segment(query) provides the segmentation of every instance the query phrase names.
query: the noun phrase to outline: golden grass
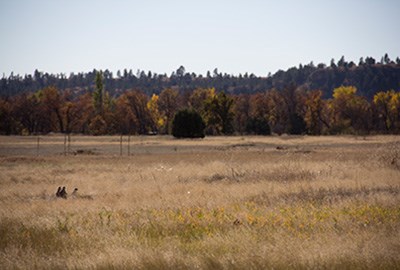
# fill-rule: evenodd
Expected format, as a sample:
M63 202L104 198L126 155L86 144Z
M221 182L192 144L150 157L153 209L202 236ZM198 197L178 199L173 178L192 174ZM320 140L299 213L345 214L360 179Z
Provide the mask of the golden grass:
M0 269L7 269L66 269L273 269L301 268L356 269L400 269L400 138L395 136L353 137L212 137L201 140L175 140L169 137L131 137L131 155L127 156L127 141L124 137L123 156L119 156L119 137L72 137L70 156L63 156L63 136L46 136L41 138L39 156L36 156L36 137L0 137ZM66 186L69 193L77 186L80 194L75 198L59 199L54 196L58 186Z

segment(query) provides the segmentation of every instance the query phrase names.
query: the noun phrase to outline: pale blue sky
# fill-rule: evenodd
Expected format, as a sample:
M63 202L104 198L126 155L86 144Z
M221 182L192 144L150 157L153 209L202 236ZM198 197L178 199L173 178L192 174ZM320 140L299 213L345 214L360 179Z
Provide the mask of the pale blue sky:
M393 59L400 55L400 0L264 0L206 0L202 1L154 0L143 1L113 0L0 0L0 73L8 75L13 71L20 74L31 73L36 69L52 73L66 73L108 68L115 73L118 69L143 70L169 74L183 64L187 71L205 74L207 70L218 69L229 74L249 73L264 76L268 73L311 62L329 64L331 57L337 61L343 54L347 60L358 62L360 57L371 56L379 60L386 52Z

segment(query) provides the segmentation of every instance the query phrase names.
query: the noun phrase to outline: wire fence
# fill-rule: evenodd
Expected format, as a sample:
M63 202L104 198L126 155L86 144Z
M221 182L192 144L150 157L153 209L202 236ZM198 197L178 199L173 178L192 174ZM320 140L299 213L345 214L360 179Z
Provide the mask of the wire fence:
M130 156L138 154L155 154L177 152L188 152L193 151L193 145L194 141L187 145L183 144L177 145L175 140L170 136L88 136L68 134L58 134L56 135L20 136L0 136L0 156L14 156L19 155L36 156L59 155L69 156L70 155L103 155L126 156Z
M0 155L27 155L31 156L54 155L65 155L90 154L94 155L98 154L125 155L129 155L143 151L143 149L145 142L139 138L131 141L131 136L110 136L96 137L65 134L66 135L26 136L14 136L8 137L4 136L0 138ZM132 145L139 146L139 148L134 151Z

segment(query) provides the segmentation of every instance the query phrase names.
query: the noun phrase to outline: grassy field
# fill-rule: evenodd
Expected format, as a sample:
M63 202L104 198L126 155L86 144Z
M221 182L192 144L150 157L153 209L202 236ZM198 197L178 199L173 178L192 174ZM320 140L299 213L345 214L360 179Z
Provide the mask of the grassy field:
M119 137L94 137L72 136L68 154L64 155L64 136L40 136L38 149L36 137L0 137L0 269L241 269L400 269L400 136L342 137L210 137L203 140L175 140L169 137L131 137L129 155L127 137L123 138L122 157ZM69 193L77 186L78 194L67 199L56 198L55 193L58 186L66 186Z

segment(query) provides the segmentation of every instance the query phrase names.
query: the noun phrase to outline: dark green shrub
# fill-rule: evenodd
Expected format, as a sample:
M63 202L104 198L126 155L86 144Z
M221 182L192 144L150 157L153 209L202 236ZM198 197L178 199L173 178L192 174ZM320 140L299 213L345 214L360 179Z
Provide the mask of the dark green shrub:
M201 116L196 111L192 110L185 109L177 112L173 120L172 125L172 135L177 138L204 138L205 134L204 135L205 124Z

